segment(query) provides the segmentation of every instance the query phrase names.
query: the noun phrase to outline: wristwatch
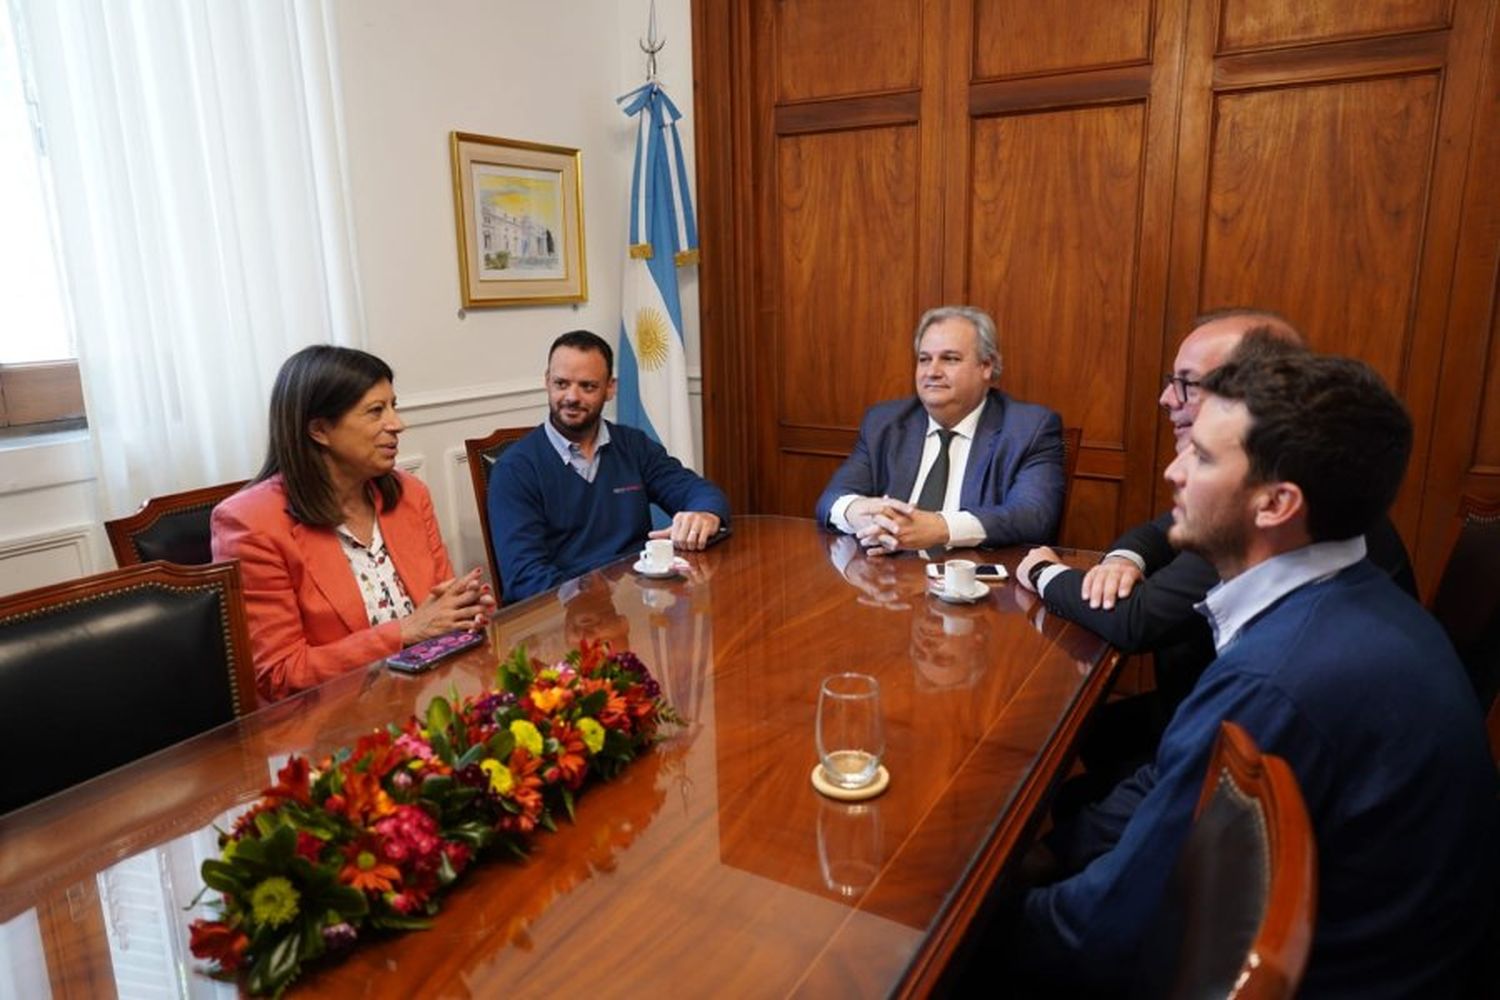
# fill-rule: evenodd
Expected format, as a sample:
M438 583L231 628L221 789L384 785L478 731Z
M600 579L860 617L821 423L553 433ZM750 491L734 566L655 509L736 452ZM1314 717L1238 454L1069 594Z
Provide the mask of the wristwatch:
M1032 566L1029 570L1027 579L1031 589L1040 595L1039 579L1042 573L1050 567L1060 565L1052 560L1040 560Z

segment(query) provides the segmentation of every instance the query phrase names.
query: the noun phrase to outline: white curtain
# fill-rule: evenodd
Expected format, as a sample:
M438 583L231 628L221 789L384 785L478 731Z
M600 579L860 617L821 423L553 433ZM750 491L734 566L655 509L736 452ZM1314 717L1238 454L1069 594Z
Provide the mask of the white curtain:
M150 496L250 476L264 457L269 386L284 357L309 343L361 344L363 326L348 202L332 16L325 3L293 0L18 0L27 28L57 196L62 252L106 519L128 513Z

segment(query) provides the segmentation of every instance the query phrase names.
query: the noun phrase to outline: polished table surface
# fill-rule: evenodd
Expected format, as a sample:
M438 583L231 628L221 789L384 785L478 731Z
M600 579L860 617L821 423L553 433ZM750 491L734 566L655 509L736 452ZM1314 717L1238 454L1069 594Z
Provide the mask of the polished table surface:
M342 960L311 967L292 989L295 994L339 996L598 996L671 991L680 996L880 996L928 990L1021 840L1070 751L1083 719L1107 690L1117 658L1100 639L1046 613L1012 580L973 605L950 605L924 593L923 561L916 556L867 561L851 544L798 519L742 517L727 542L689 558L692 572L674 580L644 580L625 561L506 610L491 626L491 643L414 677L372 666L0 819L0 965L0 991L48 986L55 997L151 993L160 980L169 995L221 995L234 989L206 978L187 950L187 932L202 859L217 854L215 832L252 802L290 752L320 757L386 721L398 721L452 688L468 694L492 682L497 658L519 642L544 659L559 657L582 637L604 638L637 651L686 722L612 782L592 786L579 797L576 821L536 835L527 862L494 858L471 869L445 897L432 930L369 938ZM883 796L855 805L826 800L811 788L815 709L821 677L844 669L879 678L892 782ZM66 706L55 706L61 739L88 738L67 723ZM982 555L1014 570L1021 549Z

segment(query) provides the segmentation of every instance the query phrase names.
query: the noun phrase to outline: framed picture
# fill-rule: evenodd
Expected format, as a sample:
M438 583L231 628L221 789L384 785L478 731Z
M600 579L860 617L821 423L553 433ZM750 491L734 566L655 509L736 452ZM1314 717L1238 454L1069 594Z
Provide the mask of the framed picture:
M582 206L580 154L579 150L454 131L450 140L462 299L464 307L477 307L578 302L587 300Z

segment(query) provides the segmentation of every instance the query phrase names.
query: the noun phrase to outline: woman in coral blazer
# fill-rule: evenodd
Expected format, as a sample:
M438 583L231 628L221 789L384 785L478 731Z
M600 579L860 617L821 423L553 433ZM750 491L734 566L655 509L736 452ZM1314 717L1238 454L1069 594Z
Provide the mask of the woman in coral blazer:
M277 700L398 651L405 645L461 628L483 628L495 605L477 569L456 580L424 484L396 469L397 439L404 426L396 411L391 369L374 355L345 348L318 345L296 353L283 366L272 389L270 441L266 463L252 485L219 505L211 515L214 559L240 561L258 688L264 700Z

